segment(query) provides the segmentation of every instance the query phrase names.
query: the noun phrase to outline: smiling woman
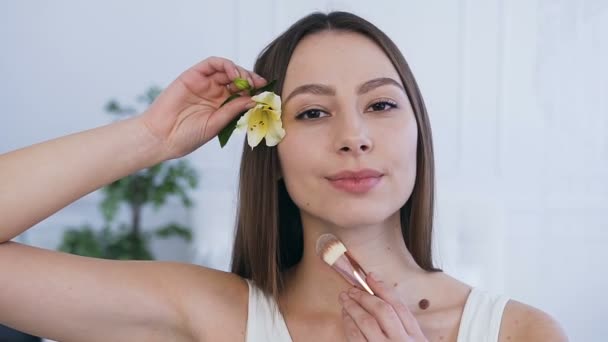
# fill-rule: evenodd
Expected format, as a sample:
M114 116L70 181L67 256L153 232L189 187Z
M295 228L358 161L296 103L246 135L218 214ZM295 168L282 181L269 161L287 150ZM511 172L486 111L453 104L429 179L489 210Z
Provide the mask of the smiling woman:
M223 58L210 57L182 73L141 116L32 146L0 156L0 215L4 222L0 239L0 269L13 276L3 279L0 309L0 323L60 341L224 341L338 341L565 341L565 336L553 318L532 307L463 283L435 268L432 257L434 174L432 135L424 102L411 70L396 45L375 26L350 12L314 13L297 22L262 50L252 73ZM34 248L7 241L69 203L107 183L164 160L185 156L210 140L244 111L250 113L242 118L238 126L257 132L245 140L242 158L232 273L176 263L110 261L79 257ZM369 272L360 282L369 286L367 293L352 286L316 254L316 239L327 234L335 235L339 254ZM253 88L261 87L275 79L277 96L286 96L281 108L268 93L252 98L244 95L222 106L226 98L242 91L231 84L238 79L248 79ZM257 125L275 120L273 130Z
M365 231L386 234L397 226L401 227L399 234L418 265L433 272L431 249L434 172L432 144L428 117L413 75L396 46L374 26L357 17L344 13L334 13L327 16L320 14L312 15L300 21L267 47L257 61L255 71L269 79L277 79L279 94L286 95L283 105L283 125L288 133L277 149L264 148L243 151L241 177L241 214L250 217L239 219L233 271L240 270L240 241L255 238L253 230L241 225L269 227L258 233L268 234L268 257L262 260L273 260L274 250L282 250L277 260L276 271L289 268L302 259L307 232L312 238L332 226L347 227L390 223L392 228L359 229L357 236L364 241ZM366 168L377 175L370 183L381 183L365 196L351 196L330 186L338 184L348 186L358 182L357 177L334 179L336 174L347 172L356 173ZM264 261L259 266L243 255L249 265L246 269L260 286L276 295L281 289L283 273L278 272L274 281L263 274L269 271ZM260 205L260 210L255 210L247 197L261 192L276 195L280 207L277 214L271 205ZM257 214L262 221L266 217L281 217L285 222L273 222L274 229L257 221ZM260 172L271 172L270 183L259 184ZM349 230L343 230L339 236L348 239ZM306 229L314 221L322 221ZM281 210L291 213L282 216Z
M277 92L284 97L283 112L284 140L275 148L243 149L241 169L239 208L232 271L249 280L251 308L271 308L277 302L280 311L263 310L249 320L248 340L297 340L313 331L319 332L319 338L334 336L342 329L351 340L399 340L405 335L416 340L475 341L495 341L524 337L521 327L513 323L532 316L545 323L532 327L535 332L550 331L559 341L560 329L555 329L549 316L528 306L469 286L443 273L433 265L432 250L434 171L432 136L424 101L409 66L395 44L374 25L350 13L335 12L327 15L318 13L303 18L266 47L256 62L254 71L268 79L278 80ZM363 293L336 306L335 302L345 283L323 266L314 252L316 238L326 233L337 235L363 265L391 287L387 289L376 289L383 301L375 303ZM386 318L371 307L383 304L394 315ZM284 326L271 326L272 321L284 322ZM394 330L391 323L402 328ZM343 325L331 323L342 320ZM256 326L270 328L258 330Z

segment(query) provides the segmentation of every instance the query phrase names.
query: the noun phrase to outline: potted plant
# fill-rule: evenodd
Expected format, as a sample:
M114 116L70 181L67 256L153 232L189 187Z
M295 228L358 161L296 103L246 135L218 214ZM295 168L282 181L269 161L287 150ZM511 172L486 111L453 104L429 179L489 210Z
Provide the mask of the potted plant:
M101 229L95 229L88 223L67 229L64 233L58 249L65 252L86 256L110 259L119 259L152 260L154 256L149 247L149 242L155 238L165 239L174 236L179 237L188 243L192 240L191 228L175 223L166 224L144 231L142 224L142 212L144 208L151 207L156 210L162 207L170 197L177 197L185 207L191 207L192 201L188 193L197 186L198 180L197 173L187 160L181 159L163 162L120 179L102 188L103 197L100 206L104 222ZM105 111L111 114L121 116L133 115L138 112L132 107L127 107L112 99L106 104ZM158 87L151 87L142 95L138 96L137 101L149 106L161 91ZM121 208L127 206L129 214L129 222L118 222L117 214Z

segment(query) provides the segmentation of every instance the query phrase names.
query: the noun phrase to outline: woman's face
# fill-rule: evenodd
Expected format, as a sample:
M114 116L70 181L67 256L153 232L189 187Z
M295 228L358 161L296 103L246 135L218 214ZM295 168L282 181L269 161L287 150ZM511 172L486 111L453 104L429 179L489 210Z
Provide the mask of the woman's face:
M416 168L417 127L414 115L398 73L386 55L374 42L359 34L354 33L325 31L305 37L298 45L289 63L282 93L283 124L287 134L278 146L281 172L290 196L301 211L303 219L316 219L326 223L344 227L352 227L382 223L401 208L410 196L415 182ZM336 181L336 175L343 171L359 171L364 169L377 171L383 176L364 179L348 178Z

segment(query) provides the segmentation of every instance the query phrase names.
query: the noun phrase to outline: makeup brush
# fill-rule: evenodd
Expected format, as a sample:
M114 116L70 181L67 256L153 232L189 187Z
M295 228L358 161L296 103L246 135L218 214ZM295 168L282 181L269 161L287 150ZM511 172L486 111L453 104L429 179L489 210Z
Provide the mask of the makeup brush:
M372 295L375 295L366 282L366 273L359 264L348 251L345 246L337 237L332 234L323 234L317 239L316 248L317 254L331 267L344 277L349 283L366 291Z

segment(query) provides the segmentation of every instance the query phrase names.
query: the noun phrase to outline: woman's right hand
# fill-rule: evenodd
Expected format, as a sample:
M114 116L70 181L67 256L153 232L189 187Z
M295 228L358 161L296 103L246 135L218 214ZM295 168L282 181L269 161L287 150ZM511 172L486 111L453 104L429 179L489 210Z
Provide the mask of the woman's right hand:
M221 104L232 94L240 92L231 81L238 77L247 79L254 88L258 88L266 84L266 80L254 73L236 65L228 59L217 57L209 57L185 71L166 88L140 117L141 120L150 132L159 139L166 148L167 155L166 160L181 157L193 151L214 137L231 121L241 112L254 106L250 96L243 96L227 103L220 108Z

